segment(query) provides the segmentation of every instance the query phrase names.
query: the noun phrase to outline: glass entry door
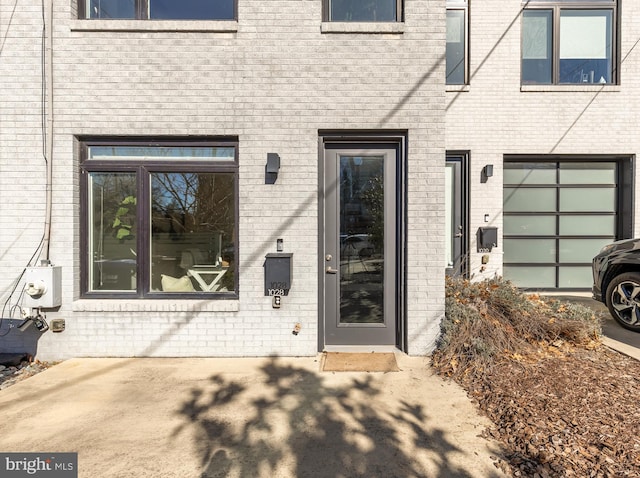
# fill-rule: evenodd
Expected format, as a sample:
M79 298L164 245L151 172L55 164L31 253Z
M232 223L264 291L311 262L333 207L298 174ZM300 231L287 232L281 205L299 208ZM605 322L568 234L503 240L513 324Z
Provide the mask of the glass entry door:
M325 345L394 345L396 341L396 253L397 247L396 204L397 149L354 149L344 147L325 150L324 258L324 319Z

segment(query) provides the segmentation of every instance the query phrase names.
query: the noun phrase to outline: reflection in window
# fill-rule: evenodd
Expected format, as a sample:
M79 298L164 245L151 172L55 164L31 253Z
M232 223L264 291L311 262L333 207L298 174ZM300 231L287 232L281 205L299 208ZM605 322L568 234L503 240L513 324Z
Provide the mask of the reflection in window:
M589 5L598 8L571 7L549 0L526 2L531 7L524 10L522 22L522 84L609 84L615 82L613 61L614 55L615 28L614 24L615 12L615 2L611 0L590 0ZM544 8L532 8L539 5Z
M232 243L235 213L234 198L234 180L232 174L192 173L153 173L151 177L151 262L152 289L163 289L162 276L180 277L186 275L192 278L194 289L210 292L222 290L233 290L233 283L229 282L231 274L227 275L231 263L233 251Z
M208 146L144 146L130 145L126 146L116 145L97 145L88 147L88 158L95 160L125 160L130 159L163 160L167 161L172 160L205 160L228 161L234 159L235 151L234 147Z
M156 19L196 20L201 19L234 19L234 4L233 0L212 0L208 1L198 0L149 0L149 19Z
M552 82L552 10L526 10L523 12L522 51L522 83L530 83L547 84Z
M137 265L136 242L138 221L136 203L136 175L131 173L93 173L89 175L90 191L90 227L89 231L91 248L89 274L91 278L91 290L131 291L136 289L136 271Z
M87 280L84 289L90 293L126 293L144 297L149 294L178 293L234 293L236 286L236 183L237 165L234 146L177 146L88 144L82 166L87 171L86 194L88 204L85 230L89 239L82 264ZM209 151L210 157L200 156L201 151Z
M384 156L356 156L340 155L340 208L339 223L340 245L340 323L383 323L384 276L383 270L385 245L384 188Z
M84 4L84 19L117 19L194 20L235 20L235 0L148 0L87 0Z
M107 19L132 19L136 18L136 0L88 0L87 7L86 18Z
M329 0L329 21L338 22L392 22L399 21L398 6L397 0Z
M611 32L612 16L612 10L562 10L560 16L560 24L559 83L611 83L612 63L612 36Z

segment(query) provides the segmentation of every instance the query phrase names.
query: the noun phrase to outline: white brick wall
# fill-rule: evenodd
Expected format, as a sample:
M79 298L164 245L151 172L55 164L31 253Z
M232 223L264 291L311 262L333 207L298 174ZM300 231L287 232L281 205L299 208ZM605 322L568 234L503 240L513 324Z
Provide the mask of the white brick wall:
M317 253L318 243L318 130L406 130L409 138L407 200L407 316L410 354L426 353L433 345L444 308L443 291L444 104L444 0L406 0L404 33L365 34L321 32L321 1L277 1L239 0L237 32L184 31L187 22L160 22L164 31L149 31L149 22L86 22L75 19L74 1L54 0L54 198L51 261L63 267L63 304L59 311L47 313L48 319L65 318L66 332L43 334L36 346L39 357L164 355L171 356L311 355L317 351L318 311ZM239 137L240 274L239 301L114 301L81 299L79 288L79 166L73 138L78 135L235 135ZM0 0L0 32L8 32L0 56L0 295L4 304L12 285L36 249L43 230L45 165L42 157L41 56L41 7ZM263 295L263 261L265 253L274 251L277 237L283 237L286 251L294 254L294 283L280 310L271 308L271 299ZM264 167L267 152L278 152L283 162L276 185L264 185ZM24 338L13 331L0 341L1 348L16 349ZM297 337L290 332L297 321L303 326ZM100 29L106 25L110 30L87 31L87 25Z
M446 149L451 150L469 150L471 158L470 189L471 274L476 278L489 277L502 272L502 163L504 154L636 154L640 149L640 136L636 132L640 113L640 84L636 79L640 52L635 44L640 36L640 2L620 2L620 55L622 59L620 86L559 86L544 88L520 87L521 1L507 2L499 0L471 1L470 24L470 84L466 91L448 91L446 95ZM499 229L499 247L493 250L485 271L481 272L481 254L476 253L475 230L484 225L484 214L489 214L489 224ZM485 164L494 164L494 176L485 183L480 182L480 171ZM635 233L640 233L636 206Z

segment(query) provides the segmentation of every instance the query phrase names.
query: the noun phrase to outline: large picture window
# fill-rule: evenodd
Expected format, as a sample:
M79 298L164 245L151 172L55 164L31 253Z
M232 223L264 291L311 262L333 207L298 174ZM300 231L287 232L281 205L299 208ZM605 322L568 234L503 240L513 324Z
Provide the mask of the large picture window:
M209 1L197 0L79 0L79 6L80 18L91 19L115 19L168 20L232 20L236 19L235 8L235 0L215 0Z
M402 1L400 0L324 0L325 20L332 22L398 22L402 21Z
M466 0L447 0L447 13L446 22L447 26L446 39L446 85L463 85L467 83L467 25L468 5Z
M216 294L220 296L232 294L236 291L237 159L237 143L232 141L157 141L135 140L111 142L86 140L82 142L83 242L86 246L82 256L83 291L88 295L121 295L141 297L174 296L178 294Z
M522 32L522 84L610 84L616 82L615 74L616 4L614 0L589 0L554 2L535 0L527 3L528 7L523 11Z

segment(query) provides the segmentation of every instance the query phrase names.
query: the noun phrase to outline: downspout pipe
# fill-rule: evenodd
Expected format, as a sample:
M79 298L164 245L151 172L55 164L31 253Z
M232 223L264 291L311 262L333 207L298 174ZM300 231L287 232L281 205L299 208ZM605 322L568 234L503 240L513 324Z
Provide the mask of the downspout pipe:
M46 99L45 103L46 125L45 145L46 159L46 187L45 191L46 195L45 220L43 243L43 257L42 264L50 264L50 246L52 215L53 181L53 136L54 124L53 91L53 0L44 0L46 3L45 22L46 44L45 53L46 57L45 64Z

